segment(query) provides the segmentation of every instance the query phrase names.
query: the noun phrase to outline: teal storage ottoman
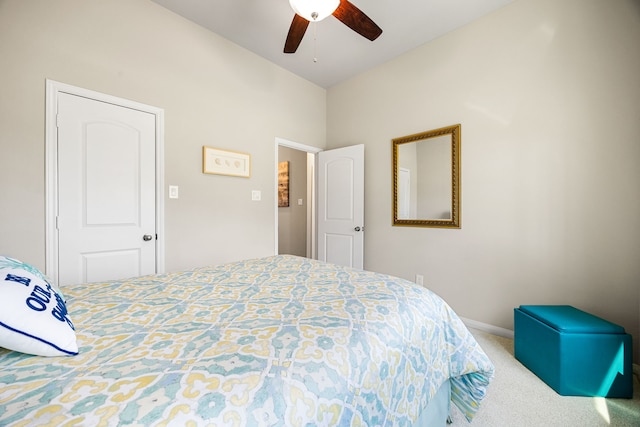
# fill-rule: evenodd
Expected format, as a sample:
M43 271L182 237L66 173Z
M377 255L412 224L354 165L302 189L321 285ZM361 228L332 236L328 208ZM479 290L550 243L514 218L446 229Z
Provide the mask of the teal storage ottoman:
M631 337L622 327L568 305L522 305L514 310L514 352L517 359L559 394L567 396L583 396L619 398L633 398L632 347Z

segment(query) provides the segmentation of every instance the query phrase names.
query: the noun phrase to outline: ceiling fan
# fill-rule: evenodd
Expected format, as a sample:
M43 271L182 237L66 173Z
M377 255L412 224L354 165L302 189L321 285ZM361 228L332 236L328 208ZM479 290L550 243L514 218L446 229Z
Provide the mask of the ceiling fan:
M284 48L284 53L295 53L303 38L308 26L311 21L317 22L331 15L335 17L355 32L372 41L379 37L382 32L381 28L363 12L347 0L289 0L291 6L296 13L291 24L286 40Z

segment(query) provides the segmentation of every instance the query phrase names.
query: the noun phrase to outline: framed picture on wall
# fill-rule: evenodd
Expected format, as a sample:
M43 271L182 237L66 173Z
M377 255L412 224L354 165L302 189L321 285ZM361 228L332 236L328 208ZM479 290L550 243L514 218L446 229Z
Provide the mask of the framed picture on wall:
M250 177L250 173L251 159L249 154L203 146L203 173L244 177Z
M289 161L278 162L278 207L289 207Z

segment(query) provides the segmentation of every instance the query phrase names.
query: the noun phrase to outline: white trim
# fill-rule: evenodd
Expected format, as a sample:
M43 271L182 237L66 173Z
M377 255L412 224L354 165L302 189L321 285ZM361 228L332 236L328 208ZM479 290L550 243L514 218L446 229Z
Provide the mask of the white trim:
M156 243L156 273L163 273L165 268L164 199L164 110L156 107L101 93L46 79L45 116L45 245L45 273L55 281L58 282L58 243L56 229L56 216L58 211L57 154L57 118L58 94L65 93L88 98L145 112L156 115L156 232L158 236Z
M306 145L292 141L277 137L275 138L276 146L276 151L278 145L287 147L301 151L304 151L310 153L318 153L324 150L323 149L311 146Z
M314 155L324 150L319 148L302 144L279 137L275 137L275 150L274 194L274 222L275 220L274 254L279 254L278 243L279 238L278 233L279 228L278 217L278 167L279 153L278 148L282 146L309 153ZM314 259L316 256L316 248L315 244L316 238L316 230L315 226L316 222L315 201L315 168L312 172L308 170L307 183L308 181L307 226L307 233L308 237L307 248L307 255ZM309 244L312 251L309 254ZM308 166L310 161L308 158L307 164ZM315 164L315 157L312 162Z
M316 206L315 193L316 183L315 179L316 173L315 167L316 163L316 154L314 153L307 152L307 214L307 257L313 259L317 259L316 249L317 247L316 240L317 236L315 232L316 228Z
M58 210L57 202L58 198L57 179L58 174L57 169L57 96L59 90L56 86L56 82L46 80L45 109L45 273L57 283L58 281L57 266L58 262L56 226L56 217Z
M499 327L488 324L470 319L465 318L461 317L466 326L472 328L495 335L511 339L515 338L514 337L514 333L512 330Z

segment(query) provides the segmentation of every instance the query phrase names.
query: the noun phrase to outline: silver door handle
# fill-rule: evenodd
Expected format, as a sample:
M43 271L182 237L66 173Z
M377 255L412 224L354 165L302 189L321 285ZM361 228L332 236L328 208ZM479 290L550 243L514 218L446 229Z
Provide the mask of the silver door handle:
M152 235L149 235L147 234L143 236L143 240L145 241L149 241L153 239Z
M357 226L353 229L357 232L358 232L364 229L364 227Z

